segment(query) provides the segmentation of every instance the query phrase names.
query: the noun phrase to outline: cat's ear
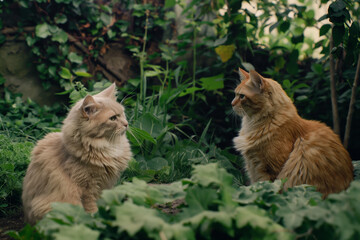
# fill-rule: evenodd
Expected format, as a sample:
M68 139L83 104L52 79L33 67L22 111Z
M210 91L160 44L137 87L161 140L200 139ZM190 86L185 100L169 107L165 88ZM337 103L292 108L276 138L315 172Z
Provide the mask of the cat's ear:
M112 84L107 88L101 92L95 95L95 96L106 97L110 98L114 100L116 100L116 93L117 95L116 84L114 83Z
M89 95L87 95L83 101L83 103L81 107L81 111L83 116L88 118L97 112L98 108L98 107L93 97Z
M240 68L239 67L239 71L238 72L240 77L240 81L242 81L248 78L249 78L249 73L244 70Z
M264 80L262 76L254 70L251 70L250 73L250 79L253 86L257 89L261 91L264 87Z

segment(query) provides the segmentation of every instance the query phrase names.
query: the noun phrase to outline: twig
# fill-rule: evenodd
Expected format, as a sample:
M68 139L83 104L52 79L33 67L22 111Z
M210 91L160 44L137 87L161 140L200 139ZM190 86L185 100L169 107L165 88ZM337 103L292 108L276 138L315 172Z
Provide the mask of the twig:
M81 42L71 35L71 34L67 33L69 41L70 42L74 44L79 50L88 55L96 62L108 73L118 81L120 85L122 84L126 81L126 77L122 73L116 72L109 68L108 68L104 59L102 56L98 56L96 59ZM1 31L2 34L14 34L18 33L20 29L18 28L14 27L12 28L6 28L2 30ZM23 31L28 32L33 32L35 31L35 27L31 26L33 27L25 27L24 26Z
M332 53L331 53L334 46L333 45L333 33L331 34L330 43L330 47L329 51L330 57L330 77L331 97L332 106L333 124L333 128L334 132L340 136L340 123L338 110L337 101L336 89L335 78L335 68L334 57Z
M300 234L295 237L295 239L300 239L311 235L313 231L313 228L309 228L308 231L307 231L304 233Z
M360 71L360 55L359 53L356 71L353 84L351 97L349 106L347 118L345 131L344 138L344 147L347 148L349 143L351 126L352 122L352 118L354 111L354 107L356 99L356 92L359 79Z

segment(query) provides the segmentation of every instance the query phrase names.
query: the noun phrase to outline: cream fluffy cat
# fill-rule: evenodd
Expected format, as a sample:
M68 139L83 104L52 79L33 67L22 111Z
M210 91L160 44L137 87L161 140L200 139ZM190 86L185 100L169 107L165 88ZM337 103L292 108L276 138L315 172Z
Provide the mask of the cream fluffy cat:
M83 206L87 212L97 212L96 201L99 197L103 189L112 187L116 182L120 174L127 166L132 154L129 143L126 137L126 131L128 124L124 112L123 106L116 101L116 87L113 83L109 88L94 96L89 95L78 102L70 111L64 122L61 132L48 134L38 142L32 153L31 161L24 178L22 198L25 217L25 221L34 224L44 216L51 209L50 202L65 202Z
M235 89L235 97L232 102L233 110L242 117L242 126L238 136L234 140L235 147L243 156L251 182L280 179L287 179L284 186L285 189L296 185L305 184L314 185L324 198L330 193L340 192L348 187L353 178L353 167L350 156L343 146L338 136L328 127L324 124L316 121L302 119L298 114L296 108L281 86L276 81L263 77L254 71L247 72L241 69L239 70L241 82Z

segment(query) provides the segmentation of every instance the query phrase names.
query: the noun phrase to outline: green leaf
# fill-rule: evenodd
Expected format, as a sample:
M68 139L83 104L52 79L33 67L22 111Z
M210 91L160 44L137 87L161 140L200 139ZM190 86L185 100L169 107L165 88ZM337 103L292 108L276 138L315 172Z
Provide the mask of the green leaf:
M198 214L190 218L183 219L182 222L185 225L189 225L195 230L199 229L201 235L204 236L210 236L210 235L212 228L212 224L216 223L221 226L223 226L226 230L227 228L227 232L231 232L232 228L232 219L227 212L223 211L216 212L214 211L203 211Z
M231 174L227 173L225 169L221 168L219 168L218 164L214 163L209 163L211 164L194 166L193 175L192 179L197 183L202 186L206 187L212 184L214 184L218 186L222 186L226 185L231 186L233 177Z
M100 19L104 25L105 26L109 26L111 23L112 16L106 13L102 12L100 15Z
M74 72L75 75L81 77L87 77L85 78L94 77L92 75L86 72L76 71L78 72Z
M290 27L290 22L288 21L284 21L280 24L279 28L280 32L286 32Z
M148 161L147 160L147 165L149 169L158 170L162 169L163 167L168 166L168 161L166 159L159 157L157 157L152 159Z
M79 55L74 52L70 52L68 56L68 58L71 62L80 64L84 61L83 60L82 56Z
M185 200L188 205L189 205L189 209L188 210L192 212L198 213L205 210L209 210L209 207L217 200L219 200L217 193L217 190L208 188L201 188L197 186L193 186L195 187L188 188L186 191L186 196Z
M139 128L131 126L129 126L127 133L127 135L129 139L132 143L133 144L137 145L141 145L142 141L146 140L154 144L156 144L156 140L147 132Z
M293 239L293 235L287 230L278 224L273 221L273 220L266 216L265 211L260 209L255 206L248 206L244 207L238 207L235 211L236 227L241 229L247 226L251 226L252 232L246 234L250 236L255 236L257 235L259 239L267 238L265 239L272 239L276 240L279 239L283 240L288 239ZM249 237L250 240L254 237ZM262 231L258 231L261 229Z
M58 232L53 235L57 240L71 240L76 239L97 240L100 235L100 232L91 229L82 224L80 225L64 226L60 226Z
M191 87L189 88L188 88L184 91L179 94L179 97L182 97L193 93L197 91L204 90L201 88L195 87Z
M115 219L112 223L112 226L116 226L120 228L118 228L118 232L120 233L124 231L128 233L130 237L134 237L139 231L143 229L147 234L155 233L159 233L162 229L162 227L166 224L157 214L156 210L147 208L140 206L138 206L128 201L121 206L116 206L113 211L114 213Z
M343 25L339 25L341 26L334 26L332 29L333 33L332 36L333 34L334 47L336 47L341 43L343 42L344 37L345 33L345 29Z
M26 40L28 46L33 46L34 44L35 42L36 44L36 38L30 37L32 36L28 36L27 35Z
M224 87L224 74L220 74L215 76L210 77L200 78L201 86L206 90L211 91L219 89L223 89Z
M176 0L165 0L164 8L171 8L175 6L176 4Z
M36 25L35 31L35 35L40 38L45 38L51 35L49 28L49 25L46 23L42 23L44 24L40 24Z
M52 40L55 41L59 42L60 43L66 43L68 40L68 36L66 32L60 29L60 30L53 34L52 36Z
M329 24L324 24L320 29L319 34L320 32L320 36L322 36L326 34L327 34L327 32L331 29L331 25Z
M57 14L55 17L55 22L58 24L63 24L67 22L67 16L64 14Z
M72 77L72 75L69 69L62 67L60 72L59 73L60 76L65 79L71 79Z

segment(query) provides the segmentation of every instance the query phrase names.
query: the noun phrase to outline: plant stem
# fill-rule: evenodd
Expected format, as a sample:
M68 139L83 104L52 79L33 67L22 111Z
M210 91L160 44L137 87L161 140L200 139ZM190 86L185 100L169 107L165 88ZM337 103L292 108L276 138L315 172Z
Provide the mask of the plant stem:
M334 57L332 53L331 52L334 46L333 45L333 33L331 34L330 43L329 55L330 57L330 77L331 97L332 106L333 124L333 128L334 132L340 136L340 123L338 110L337 101L336 91L335 74L335 68Z
M194 15L195 15L193 12L192 19L194 25L193 34L193 67L192 82L192 86L194 89L194 91L192 93L192 100L194 103L195 98L195 94L196 80L196 49L196 36L197 38L196 26L194 18L195 18Z
M351 97L349 106L347 118L345 131L344 138L344 146L347 150L349 143L351 126L352 122L352 117L353 115L356 98L356 92L358 84L360 72L360 55L359 53L356 71L353 84Z
M148 24L149 10L146 10L145 32L144 34L142 50L140 54L140 99L142 103L144 103L146 95L146 80L144 72L144 64L146 60L146 45L148 29Z

